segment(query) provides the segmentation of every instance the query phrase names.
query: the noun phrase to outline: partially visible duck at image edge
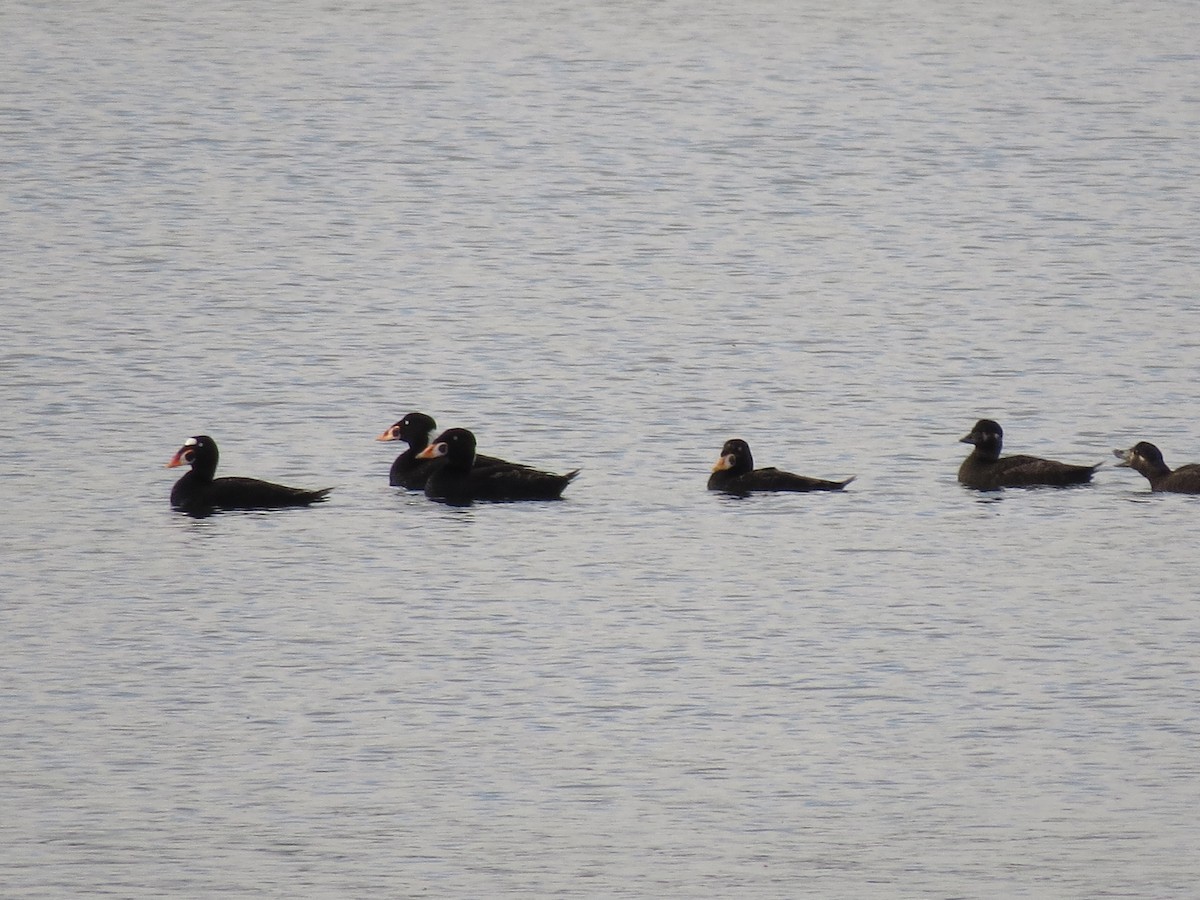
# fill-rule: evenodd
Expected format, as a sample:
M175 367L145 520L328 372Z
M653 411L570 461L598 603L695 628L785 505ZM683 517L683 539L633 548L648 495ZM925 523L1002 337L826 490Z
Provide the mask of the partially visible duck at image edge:
M562 475L542 471L526 466L492 466L483 468L476 466L476 437L471 431L461 428L452 428L442 433L415 458L425 460L445 460L428 477L424 489L427 497L453 504L466 504L476 500L510 501L531 500L558 500L565 488L580 473L577 469Z
M806 492L815 491L841 491L853 480L855 476L839 481L819 479L791 473L772 467L754 469L754 460L748 443L740 439L732 439L725 442L707 483L708 489L733 493L742 493L774 491Z
M1117 467L1129 467L1141 474L1150 482L1151 492L1166 492L1200 494L1200 464L1186 464L1173 470L1167 466L1158 447L1151 443L1143 441L1126 450L1113 450L1114 454L1123 461L1117 463Z
M266 509L309 505L324 500L333 488L311 490L287 486L248 477L214 477L219 458L217 443L206 434L188 438L167 464L167 469L189 464L191 469L174 484L170 497L171 506L187 512L207 512L216 509Z
M958 480L965 486L981 490L994 490L1006 487L1065 486L1089 483L1098 465L1076 465L1025 455L1002 457L1003 431L998 423L989 419L979 419L973 429L959 441L974 445L974 449L962 463L958 472Z

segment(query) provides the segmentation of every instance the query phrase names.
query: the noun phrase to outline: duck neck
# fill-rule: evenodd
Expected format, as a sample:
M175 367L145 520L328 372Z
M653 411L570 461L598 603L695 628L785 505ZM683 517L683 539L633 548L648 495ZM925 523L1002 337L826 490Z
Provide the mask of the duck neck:
M475 454L473 451L453 453L447 456L445 464L445 471L457 474L468 474L472 469L474 464Z
M995 462L1001 457L1001 443L992 441L986 441L975 445L972 454L977 460L985 462Z
M1151 481L1158 481L1170 475L1173 471L1163 462L1155 462L1142 458L1137 460L1137 462L1134 467L1138 472Z
M190 471L182 477L189 483L202 484L211 483L214 479L217 466L217 458L213 456L203 458L197 458L192 462Z

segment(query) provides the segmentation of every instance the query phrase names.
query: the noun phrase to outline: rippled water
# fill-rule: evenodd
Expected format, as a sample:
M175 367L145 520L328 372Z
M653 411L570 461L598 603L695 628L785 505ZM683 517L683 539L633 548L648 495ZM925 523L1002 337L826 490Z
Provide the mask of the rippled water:
M0 185L2 587L0 641L0 884L9 896L465 896L1180 897L1200 882L1200 623L1195 498L1151 494L1140 475L1106 465L1089 488L978 495L956 485L962 436L981 415L1001 421L1009 450L1095 463L1142 438L1159 444L1170 464L1200 461L1195 409L1200 213L1200 12L1180 3L1022 3L549 4L9 4L0 15ZM415 409L476 430L483 450L581 476L561 503L447 508L387 486L394 449L371 438ZM167 460L185 437L206 431L221 444L223 472L338 489L316 509L189 518L170 512ZM709 467L728 436L749 439L759 462L822 477L859 476L844 495L724 497L703 490Z

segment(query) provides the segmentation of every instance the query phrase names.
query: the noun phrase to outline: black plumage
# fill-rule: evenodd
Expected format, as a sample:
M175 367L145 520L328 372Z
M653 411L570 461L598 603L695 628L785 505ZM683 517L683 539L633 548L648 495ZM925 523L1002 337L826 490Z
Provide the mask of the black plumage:
M1167 466L1158 447L1152 443L1141 441L1128 450L1114 450L1114 455L1123 460L1116 465L1120 467L1130 467L1149 480L1152 492L1170 492L1196 494L1200 493L1200 464L1186 464L1173 470Z
M429 445L431 436L436 432L436 422L430 415L413 411L388 428L377 437L376 441L404 441L409 447L397 456L389 471L389 484L412 490L423 490L431 473L443 463L441 459L422 459L417 456ZM495 457L477 454L474 465L478 468L503 467L526 470L528 467Z
M394 459L389 472L389 484L414 490L423 489L429 473L436 464L433 460L417 460L417 455L428 446L430 437L436 429L436 421L431 417L418 411L409 414L388 428L377 437L376 441L403 441L409 446Z
M333 488L307 490L245 477L215 477L219 456L218 446L210 436L200 435L189 438L166 465L170 468L188 464L192 468L176 482L171 491L170 502L173 507L191 513L204 513L219 509L265 509L308 505L324 500Z
M965 486L981 490L994 490L1006 487L1064 486L1088 483L1099 465L1076 465L1025 455L1002 457L1003 431L997 422L982 418L960 442L974 444L974 449L959 467L958 480Z
M429 475L424 488L427 497L453 504L466 504L476 500L510 501L559 499L564 489L578 475L579 469L560 475L537 470L527 466L497 465L482 467L476 466L476 438L470 430L453 427L441 434L418 455L418 459L443 461Z
M770 467L755 469L752 453L746 441L739 439L731 439L726 442L708 480L708 489L734 493L747 493L759 491L782 491L799 492L822 491L840 491L853 480L855 476L841 481L824 480L795 474Z

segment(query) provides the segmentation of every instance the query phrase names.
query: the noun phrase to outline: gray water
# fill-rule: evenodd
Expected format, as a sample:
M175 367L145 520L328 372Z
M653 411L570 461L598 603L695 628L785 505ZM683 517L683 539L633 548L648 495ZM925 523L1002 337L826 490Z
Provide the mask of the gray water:
M1192 897L1200 880L1200 570L1196 498L1151 494L1140 475L1106 465L1088 488L976 494L955 483L962 436L983 415L1005 425L1007 450L1093 464L1144 438L1175 464L1200 460L1195 394L1200 336L1200 6L1165 2L853 3L38 3L13 1L0 9L0 384L0 613L0 892L11 897L1105 897ZM559 471L584 469L561 503L447 508L386 484L396 446L372 438L411 409L476 430L482 450ZM188 518L168 509L171 453L198 432L219 441L224 472L337 490L315 509ZM859 476L845 494L726 498L703 488L723 440L747 438L759 462L822 477Z

